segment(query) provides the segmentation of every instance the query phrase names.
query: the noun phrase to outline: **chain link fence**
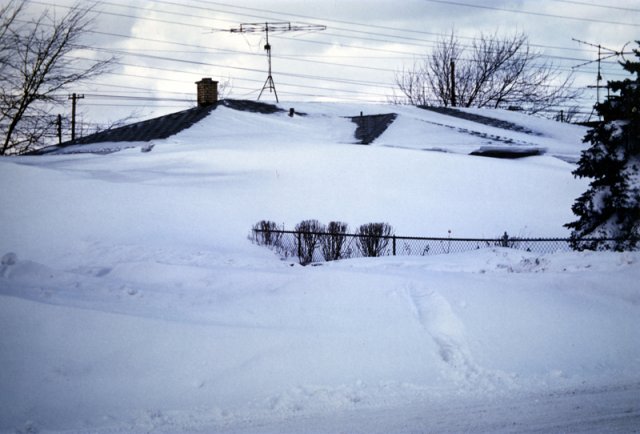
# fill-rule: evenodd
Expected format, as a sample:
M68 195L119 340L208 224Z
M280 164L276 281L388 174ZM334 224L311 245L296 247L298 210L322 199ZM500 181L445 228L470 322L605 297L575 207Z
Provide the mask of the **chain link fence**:
M464 252L491 247L504 247L542 254L571 251L571 238L526 238L510 237L506 232L501 238L457 238L413 237L392 235L375 237L358 234L319 232L290 231L273 228L254 228L249 238L256 244L266 246L278 253L283 258L297 258L302 265L329 260L375 256L423 256ZM377 246L375 250L370 249L372 242Z

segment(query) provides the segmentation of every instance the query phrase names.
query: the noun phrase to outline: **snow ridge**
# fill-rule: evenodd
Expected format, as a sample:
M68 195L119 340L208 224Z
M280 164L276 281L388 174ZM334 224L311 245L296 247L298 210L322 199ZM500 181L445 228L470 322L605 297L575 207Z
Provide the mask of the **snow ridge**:
M421 284L409 283L406 290L411 310L427 334L437 346L439 356L445 365L445 374L461 388L472 391L485 390L494 390L498 388L513 387L513 383L509 375L498 371L492 371L482 368L474 359L467 341L464 323L461 318L457 316L448 300L437 292Z
M570 252L543 256L504 247L443 255L349 259L307 268L248 242L247 232L256 221L267 218L290 227L304 219L339 220L357 224L386 220L401 234L495 237L505 232L537 236L566 236L571 204L588 184L571 176L573 166L550 155L578 156L584 129L502 112L494 115L545 135L533 136L409 107L393 106L399 116L371 146L353 146L354 125L348 118L363 110L363 106L307 103L294 106L307 116L242 112L221 105L206 119L172 137L155 141L148 153L132 148L105 155L52 155L0 159L0 243L0 432L129 433L223 432L238 433L541 432L628 432L640 425L640 252ZM533 142L550 150L546 155L506 161L467 155L492 135ZM84 150L112 149L120 144L102 143ZM369 113L388 113L389 107L372 106ZM477 131L486 137L461 133L461 128ZM450 153L422 152L436 146Z

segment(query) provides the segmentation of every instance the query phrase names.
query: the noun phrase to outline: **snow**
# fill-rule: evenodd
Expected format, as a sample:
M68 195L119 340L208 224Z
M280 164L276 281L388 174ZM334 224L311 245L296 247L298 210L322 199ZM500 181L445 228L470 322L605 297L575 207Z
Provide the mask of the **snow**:
M353 227L371 221L389 221L400 235L496 237L503 233L536 236L566 236L572 201L587 188L587 180L573 179L571 159L579 156L584 129L499 111L488 112L537 132L526 135L407 107L304 103L293 106L308 116L260 115L220 107L200 123L141 152L144 143L93 145L85 150L121 149L107 155L82 153L1 159L0 258L0 432L124 433L135 432L294 432L631 432L640 424L640 252L575 252L540 255L501 247L457 254L353 259L302 267L248 241L248 231L257 220L270 219L292 228L302 219L343 220ZM466 133L473 129L546 148L546 155L512 160L468 156L468 151L484 145L485 138ZM371 146L354 145L352 114L398 112L397 121ZM436 146L448 152L424 152Z

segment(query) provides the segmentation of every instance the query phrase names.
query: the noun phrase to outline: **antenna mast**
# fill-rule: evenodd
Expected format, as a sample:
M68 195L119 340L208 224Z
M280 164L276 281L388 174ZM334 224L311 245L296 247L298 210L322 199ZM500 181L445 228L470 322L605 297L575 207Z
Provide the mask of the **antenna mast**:
M263 49L267 52L268 62L268 75L257 99L259 100L266 88L270 93L273 92L277 102L279 102L272 73L271 46L269 42L269 32L284 32L307 31L318 31L325 30L326 26L322 25L306 24L299 24L293 25L289 22L267 22L263 23L242 23L239 27L230 29L230 33L265 33L266 41Z
M591 88L595 87L596 89L597 105L600 101L600 89L606 87L608 90L608 86L603 86L599 83L603 80L601 73L601 61L614 57L619 56L624 56L624 46L621 51L617 51L609 48L603 47L599 44L595 44L573 38L572 40L581 44L590 46L598 49L598 56L596 60L588 61L578 65L571 67L574 69L591 64L597 61L597 71L596 86L587 86ZM606 53L602 53L604 49Z

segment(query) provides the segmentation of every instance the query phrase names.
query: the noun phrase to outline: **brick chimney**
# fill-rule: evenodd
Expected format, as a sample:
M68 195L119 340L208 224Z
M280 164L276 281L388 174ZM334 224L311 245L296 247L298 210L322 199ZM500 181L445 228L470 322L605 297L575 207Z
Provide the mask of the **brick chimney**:
M203 107L211 105L216 104L218 99L218 88L217 90L218 82L213 80L209 77L207 78L202 78L200 81L196 82L197 86L197 102L198 106Z

